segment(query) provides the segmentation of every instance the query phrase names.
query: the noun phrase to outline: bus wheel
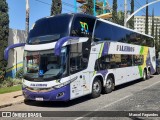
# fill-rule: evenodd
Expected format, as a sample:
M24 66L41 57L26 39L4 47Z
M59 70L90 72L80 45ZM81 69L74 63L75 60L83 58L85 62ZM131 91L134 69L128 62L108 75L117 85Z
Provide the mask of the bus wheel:
M145 81L147 78L147 72L144 68L143 74L143 78L141 78Z
M102 86L101 81L97 78L95 78L92 84L92 91L91 96L92 98L96 98L100 96L102 90Z
M151 73L149 69L148 71L147 78L148 80L151 76Z
M104 87L102 92L105 94L113 92L111 91L114 90L114 85L113 78L110 76L107 77L107 78L105 87Z

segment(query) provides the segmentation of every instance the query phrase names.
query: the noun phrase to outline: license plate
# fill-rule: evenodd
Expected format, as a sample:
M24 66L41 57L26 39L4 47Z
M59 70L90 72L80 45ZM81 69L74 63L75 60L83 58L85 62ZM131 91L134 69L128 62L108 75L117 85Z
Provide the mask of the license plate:
M43 101L43 98L35 98L36 101Z

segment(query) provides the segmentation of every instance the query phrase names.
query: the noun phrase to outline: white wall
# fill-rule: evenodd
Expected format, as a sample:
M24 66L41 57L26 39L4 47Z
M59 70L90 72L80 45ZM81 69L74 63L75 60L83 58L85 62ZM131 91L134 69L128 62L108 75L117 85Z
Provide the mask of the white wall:
M15 76L16 68L19 69L20 66L21 68L22 64L18 64L21 63L23 60L23 55L24 47L19 47L17 48L11 49L9 53L8 61L7 70L8 68L7 72L7 76L13 77ZM25 43L27 38L27 35L25 31L23 30L21 30L9 29L8 45L8 46L11 45L18 43Z

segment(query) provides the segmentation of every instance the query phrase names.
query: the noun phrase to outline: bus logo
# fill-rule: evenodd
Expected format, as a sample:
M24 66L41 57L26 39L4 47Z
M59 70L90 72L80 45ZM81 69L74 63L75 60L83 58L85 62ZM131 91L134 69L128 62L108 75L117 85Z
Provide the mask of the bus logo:
M88 26L89 25L85 22L82 22L80 21L81 26L81 30L82 32L89 33Z

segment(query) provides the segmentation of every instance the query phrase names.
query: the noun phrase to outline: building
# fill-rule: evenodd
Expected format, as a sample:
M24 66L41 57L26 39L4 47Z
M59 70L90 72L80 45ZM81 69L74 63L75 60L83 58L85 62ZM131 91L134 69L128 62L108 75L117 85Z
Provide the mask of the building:
M9 52L8 62L7 67L6 73L6 77L10 77L14 78L15 76L17 71L21 68L22 68L23 64L23 57L24 47L20 47L12 49ZM27 35L26 31L22 30L9 29L8 45L8 46L11 45L18 43L25 43L26 41Z
M145 16L134 16L134 29L139 32L144 33L145 33L145 18L146 20ZM160 16L154 16L154 36L155 34L156 30L155 32L156 28L156 23L158 26L157 25L158 31L158 37L160 34ZM149 16L148 19L148 34L151 35L152 21L152 16Z

